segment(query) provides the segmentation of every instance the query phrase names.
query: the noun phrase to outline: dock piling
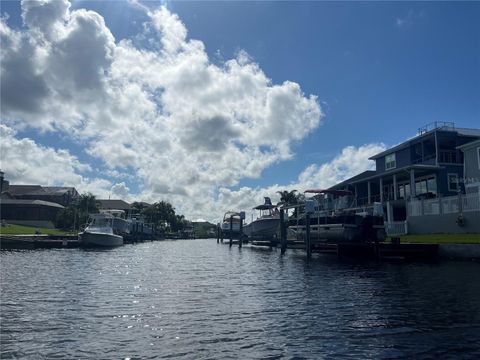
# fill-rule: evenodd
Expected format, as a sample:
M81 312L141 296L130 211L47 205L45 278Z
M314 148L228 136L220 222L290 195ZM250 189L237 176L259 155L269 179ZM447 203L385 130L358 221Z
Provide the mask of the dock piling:
M306 247L307 257L309 260L311 257L312 249L311 245L310 226L310 214L308 213L307 212L305 217L306 227L306 236L305 243Z
M238 241L239 245L239 248L243 248L242 247L243 239L242 241L243 235L243 220L244 219L240 218L239 237Z
M232 235L233 231L233 216L234 215L230 216L230 232L229 237L230 235L229 242L229 246L232 247L233 241Z
M285 215L285 211L282 207L282 209L280 209L280 232L281 250L281 254L284 255L286 251L287 246L286 235L286 228L284 219Z

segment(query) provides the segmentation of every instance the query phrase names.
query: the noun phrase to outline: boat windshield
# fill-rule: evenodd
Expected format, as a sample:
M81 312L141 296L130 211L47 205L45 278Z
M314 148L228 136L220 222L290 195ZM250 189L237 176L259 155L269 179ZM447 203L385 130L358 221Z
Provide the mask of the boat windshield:
M105 232L113 232L112 228L113 216L108 216L104 214L92 214L91 216L90 214L91 220L91 221L88 226L89 231L90 230L95 230Z
M113 217L125 219L125 211L121 210L111 209L104 209L106 210L101 210L99 211L103 214L109 214L113 216Z

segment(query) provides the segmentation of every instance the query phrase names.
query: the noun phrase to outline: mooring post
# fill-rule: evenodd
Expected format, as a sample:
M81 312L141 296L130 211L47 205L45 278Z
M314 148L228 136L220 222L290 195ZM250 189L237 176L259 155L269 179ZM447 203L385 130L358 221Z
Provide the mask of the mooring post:
M282 209L280 209L280 232L281 250L281 254L284 255L286 251L287 246L286 235L286 228L284 219L285 215L285 211L282 207Z
M311 257L311 245L310 226L310 214L308 213L307 212L305 217L306 225L306 244L307 258L310 259Z
M231 247L233 243L232 232L233 234L233 216L234 215L230 216L230 233L229 246Z
M217 244L219 243L220 239L220 225L221 224L217 223L217 227L216 231L217 229L216 234L217 232L216 236L217 234Z
M243 235L243 220L241 216L240 220L239 237L239 241L238 239L239 244L239 248L242 248L242 244L243 240L242 241Z

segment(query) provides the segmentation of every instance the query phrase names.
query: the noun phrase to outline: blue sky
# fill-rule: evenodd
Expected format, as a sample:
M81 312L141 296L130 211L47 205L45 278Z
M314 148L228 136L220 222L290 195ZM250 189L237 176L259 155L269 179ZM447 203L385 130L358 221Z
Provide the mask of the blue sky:
M259 175L237 174L234 181L213 181L214 185L201 189L213 189L215 202L222 187L234 193L245 187L258 190L252 196L258 200L263 189L276 190L270 186L302 185L298 176L310 166L320 167L333 161L350 145L356 149L371 144L393 145L415 134L418 127L433 121L454 121L458 127L480 127L480 2L193 2L163 2L170 14L176 14L188 32L188 38L202 41L210 63L219 66L243 53L248 53L249 61L257 65L274 86L289 81L298 84L306 99L312 94L323 114L319 124L314 124L301 136L289 138L290 157L281 155L266 161ZM148 48L158 39L154 33L144 31L144 24L152 20L145 7L153 11L163 3L147 2L136 4L114 1L73 1L69 11L85 8L95 11L103 18L117 45L123 39L131 39L137 49ZM92 155L90 137L71 138L72 130L49 130L17 114L15 125L10 114L2 110L2 121L15 131L16 140L30 138L40 147L66 150L79 161L90 165L90 169L74 170L87 183L97 176L97 169L105 167L105 158ZM162 191L150 191L153 177L138 167L130 178L114 178L105 174L99 177L113 184L123 182L129 190L124 195L141 197L148 192L148 199L162 197ZM7 23L10 28L25 32L26 26L22 25L20 2L2 2L2 14L9 13ZM174 196L170 190L164 194L172 201L180 201ZM359 169L355 167L341 174L352 174ZM234 206L234 196L229 194L229 205ZM196 212L185 206L185 212L192 214ZM23 181L18 171L15 180ZM105 183L102 190L109 189ZM24 181L32 180L27 176Z

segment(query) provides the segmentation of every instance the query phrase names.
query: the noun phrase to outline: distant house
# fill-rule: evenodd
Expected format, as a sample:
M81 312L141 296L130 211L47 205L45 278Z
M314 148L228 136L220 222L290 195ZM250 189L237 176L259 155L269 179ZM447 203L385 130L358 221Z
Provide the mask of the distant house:
M10 199L1 198L0 201L0 209L1 219L10 223L22 225L44 227L49 228L53 228L57 215L65 207L59 204L40 200Z
M74 187L45 187L38 185L9 185L7 189L3 191L14 199L25 200L38 200L55 203L59 204L63 206L67 206L77 199L79 195L77 191Z
M127 216L130 215L133 209L132 205L128 203L123 200L115 199L116 200L104 199L98 199L97 201L99 202L100 206L99 208L102 210L123 210Z

